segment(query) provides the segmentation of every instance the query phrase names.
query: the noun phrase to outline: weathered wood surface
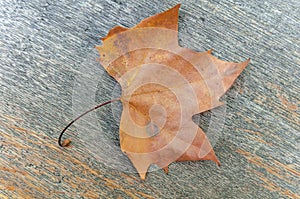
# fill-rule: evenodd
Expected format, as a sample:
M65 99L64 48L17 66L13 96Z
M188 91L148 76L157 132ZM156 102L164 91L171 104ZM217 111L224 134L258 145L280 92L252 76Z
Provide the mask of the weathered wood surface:
M300 101L299 71L300 59L300 0L286 1L265 1L243 0L237 2L231 1L183 1L180 11L179 29L180 45L194 49L215 49L214 55L224 60L242 61L249 57L253 60L225 97L226 103L225 123L214 142L214 149L222 164L220 168L208 161L173 163L170 167L169 175L165 175L161 169L148 173L146 181L141 181L136 173L128 173L100 161L84 144L81 134L87 132L79 126L89 126L89 119L84 120L71 128L67 136L73 137L73 147L66 149L59 148L56 141L60 130L80 111L111 98L115 83L101 68L94 58L98 56L93 47L100 44L99 38L105 36L111 27L118 25L131 27L144 18L167 9L175 5L177 1L134 1L130 0L104 1L58 1L34 0L30 1L2 0L0 4L0 94L1 98L0 125L0 198L300 198L300 157L299 153L300 139L299 105ZM87 117L95 118L102 127L98 128L101 139L107 142L109 146L93 146L106 156L106 162L113 158L116 153L110 152L111 147L118 148L118 125L111 110L109 106ZM75 91L81 86L77 83L80 77L87 81L94 93L82 93L78 96ZM201 126L207 132L212 112L197 116ZM78 108L85 95L93 96L93 101L84 103ZM96 67L95 74L90 69L82 70L86 67ZM116 106L116 115L120 114L121 109ZM120 91L114 90L114 96Z

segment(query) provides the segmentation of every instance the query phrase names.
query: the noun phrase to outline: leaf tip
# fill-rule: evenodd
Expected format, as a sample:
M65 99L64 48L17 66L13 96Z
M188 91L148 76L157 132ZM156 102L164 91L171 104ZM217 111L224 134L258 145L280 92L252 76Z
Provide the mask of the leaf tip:
M167 174L168 174L169 170L167 165L166 167L163 167L164 172Z
M242 72L250 62L251 59L249 57L247 60L241 63L240 64L241 71L239 72Z
M180 3L178 4L176 4L173 8L179 9L181 5Z
M140 173L139 171L139 175L142 180L145 180L146 176L146 172L142 172Z
M250 63L251 59L252 58L248 58L245 62L246 62L246 64Z
M151 159L148 158L150 157L144 154L141 154L131 153L124 150L122 150L128 157L136 169L139 175L142 180L145 180L147 171L149 167L151 164Z
M208 52L207 53L211 54L213 50L214 49L210 49L206 51Z
M110 37L117 34L125 31L129 29L128 28L120 26L116 26L110 30L107 35L107 36L100 38L101 41L104 41Z

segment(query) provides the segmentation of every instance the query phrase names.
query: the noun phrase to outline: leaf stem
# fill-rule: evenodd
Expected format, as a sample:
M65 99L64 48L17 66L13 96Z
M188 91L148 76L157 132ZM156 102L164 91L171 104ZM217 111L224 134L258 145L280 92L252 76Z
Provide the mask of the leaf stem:
M99 108L106 105L116 101L119 101L120 99L121 98L116 98L111 100L110 100L100 104L88 110L77 117L73 120L64 128L60 134L58 139L58 143L60 147L64 147L68 145L70 143L69 139L67 144L63 144L62 139L62 137L66 130L76 121L82 117L90 112Z

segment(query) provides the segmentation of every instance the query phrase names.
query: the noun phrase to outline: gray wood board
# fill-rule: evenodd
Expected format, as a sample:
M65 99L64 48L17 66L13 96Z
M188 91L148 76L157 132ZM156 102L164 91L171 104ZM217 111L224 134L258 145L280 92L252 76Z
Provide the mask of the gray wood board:
M118 121L121 111L120 103L105 107L91 114L70 128L66 136L72 138L72 148L62 149L57 146L57 138L61 129L80 112L120 94L119 86L102 68L96 60L97 56L94 46L100 44L99 38L105 36L110 29L117 25L132 27L141 20L176 5L178 1L144 1L120 0L94 1L90 0L78 1L57 1L35 0L30 1L2 0L0 4L0 95L1 99L0 126L0 198L254 198L300 198L300 157L299 153L300 131L299 112L300 16L300 0L286 1L265 1L243 0L237 2L231 1L182 1L179 16L179 45L196 50L207 50L213 48L215 56L223 60L239 62L251 57L250 64L223 98L226 102L226 106L194 117L205 132L216 129L213 125L221 122L221 130L208 135L221 162L221 167L217 167L213 162L207 161L172 163L168 175L153 166L145 181L140 180L137 174L132 172L132 167L118 148ZM85 137L97 141L95 146L85 145Z

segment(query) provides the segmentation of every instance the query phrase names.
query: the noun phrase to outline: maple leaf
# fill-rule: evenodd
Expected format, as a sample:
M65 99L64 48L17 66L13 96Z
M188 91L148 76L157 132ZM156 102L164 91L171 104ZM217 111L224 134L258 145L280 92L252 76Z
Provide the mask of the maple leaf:
M151 164L156 164L167 172L169 164L176 161L201 160L211 160L220 164L205 133L192 120L192 116L223 104L218 100L230 87L249 62L250 60L241 63L225 62L211 55L211 50L204 52L197 52L178 46L178 14L180 3L174 7L166 11L145 19L133 28L126 28L118 26L110 30L107 36L102 39L104 45L96 47L100 54L100 62L108 73L120 83L122 90L121 100L123 108L120 124L120 141L121 149L129 158L137 170L141 178L145 179L148 168Z
M76 121L88 113L112 102L120 100L123 106L123 110L120 125L120 136L121 148L131 161L137 170L141 178L145 179L148 168L151 164L155 164L164 169L168 174L168 164L177 161L200 160L211 160L220 164L205 133L192 121L192 116L223 104L218 100L229 88L251 59L241 63L224 62L211 55L211 50L204 52L196 52L189 49L180 47L177 42L178 38L178 12L180 5L178 4L173 8L144 20L134 27L130 29L118 26L110 30L107 36L103 38L103 45L95 47L100 51L100 61L108 73L120 83L122 90L121 98L111 100L98 105L80 115L68 124L62 131L58 139L58 144L62 147L68 147L71 142L70 138L62 141L63 133Z

